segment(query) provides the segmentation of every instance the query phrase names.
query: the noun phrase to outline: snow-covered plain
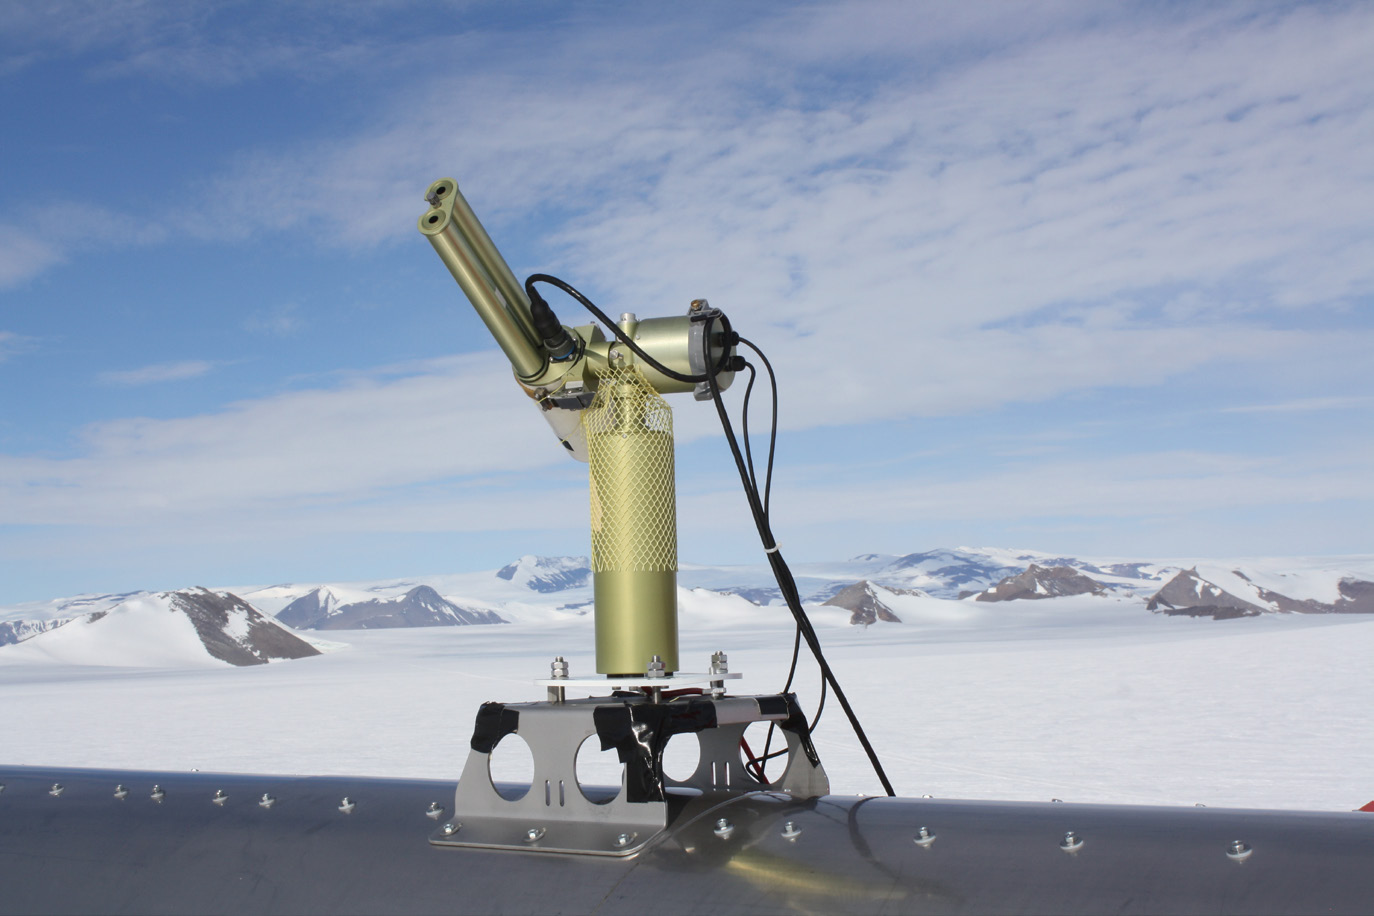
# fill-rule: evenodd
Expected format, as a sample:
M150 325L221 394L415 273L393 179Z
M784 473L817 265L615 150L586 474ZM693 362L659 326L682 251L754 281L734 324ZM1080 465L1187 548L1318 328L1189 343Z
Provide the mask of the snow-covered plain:
M1374 615L1272 615L1219 622L1144 613L1137 597L1081 596L990 605L909 596L898 609L905 623L850 627L849 612L824 606L811 609L827 653L901 794L946 797L1350 810L1374 799L1374 673ZM0 760L8 764L458 778L479 703L543 699L532 679L546 676L553 655L567 656L575 676L593 672L591 617L566 614L508 625L330 632L334 649L322 656L255 667L101 667L37 660L20 645L0 651ZM737 692L770 692L781 688L793 639L787 611L709 592L685 589L682 593L683 669L703 670L714 650L728 651ZM877 794L880 786L832 699L815 737L835 792ZM815 709L815 666L804 661L797 685L806 708Z

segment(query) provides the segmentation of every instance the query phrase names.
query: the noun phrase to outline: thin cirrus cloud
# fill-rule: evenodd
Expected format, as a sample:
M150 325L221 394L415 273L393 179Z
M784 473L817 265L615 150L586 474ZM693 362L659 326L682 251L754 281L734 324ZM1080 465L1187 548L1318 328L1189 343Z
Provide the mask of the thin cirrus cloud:
M17 285L61 262L63 258L58 248L29 230L10 225L0 224L0 289Z
M145 519L186 517L228 510L293 512L300 506L376 497L389 489L456 477L521 470L566 460L525 396L509 382L498 354L482 354L445 361L442 367L386 377L356 375L334 388L316 388L231 404L216 412L171 419L131 418L92 423L81 431L84 447L79 457L0 456L0 497L10 524L120 524L135 516Z
M0 362L3 362L12 356L26 349L29 342L26 337L9 331L0 331Z
M192 379L209 373L216 367L216 363L202 360L187 360L155 364L129 370L121 370L102 372L98 377L103 384L120 387L133 387Z
M1262 404L1243 405L1223 408L1223 412L1232 413L1298 413L1366 408L1374 406L1374 397L1336 397L1301 398Z

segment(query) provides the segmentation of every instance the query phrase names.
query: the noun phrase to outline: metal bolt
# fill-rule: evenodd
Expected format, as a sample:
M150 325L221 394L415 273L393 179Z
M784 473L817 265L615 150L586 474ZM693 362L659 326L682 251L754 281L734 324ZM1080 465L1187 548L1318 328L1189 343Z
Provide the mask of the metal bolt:
M1231 842L1228 848L1227 856L1234 861L1241 862L1248 858L1254 850L1246 843L1238 839Z
M128 796L129 792L127 788L122 784L117 784L117 785L113 794L115 798L122 801Z
M63 792L65 787L59 783L54 783L49 790L48 794L54 797L60 797Z
M624 848L629 845L630 845L637 835L632 833L621 833L616 838L613 845L617 848Z
M1058 798L1052 798L1051 801L1053 803L1062 803L1063 801L1062 799Z
M453 822L448 822L443 825L442 830L442 834L447 837L456 834L460 828L459 825Z
M270 809L275 803L277 799L269 793L263 793L258 803L261 808Z
M646 673L646 677L653 678L660 678L665 676L665 665L660 655L654 654L648 665Z
M930 846L935 841L936 837L926 826L921 826L918 830L916 835L913 839L916 845L925 848Z
M716 821L715 829L713 830L714 834L723 839L727 838L733 833L734 827L726 818L721 818Z
M621 323L634 322L638 321L636 314L632 312L622 312L620 319Z
M559 656L551 663L551 678L569 678L569 665L563 657Z
M611 360L620 360L622 355L621 352L618 348L611 348L608 352L608 358Z
M1068 852L1075 852L1083 846L1084 841L1076 835L1074 831L1070 830L1065 833L1063 839L1060 843L1060 848Z
M790 820L784 823L783 828L780 835L785 839L792 841L802 834L802 830L796 826L794 822Z
M445 808L436 801L431 803L426 811L426 816L432 819L437 820L443 816Z
M725 651L714 652L711 658L710 674L724 674L728 673L728 659Z
M228 795L221 789L217 789L212 799L212 802L217 805L222 806L227 801Z
M536 842L544 836L546 831L544 827L531 827L526 832L526 842Z
M161 803L165 796L165 792L160 785L155 784L150 794L150 798L156 802Z
M351 814L356 806L355 802L349 797L345 796L342 800L338 808L339 811L346 814Z
M699 311L709 306L708 300L704 299L695 299L690 304L690 309L693 311Z

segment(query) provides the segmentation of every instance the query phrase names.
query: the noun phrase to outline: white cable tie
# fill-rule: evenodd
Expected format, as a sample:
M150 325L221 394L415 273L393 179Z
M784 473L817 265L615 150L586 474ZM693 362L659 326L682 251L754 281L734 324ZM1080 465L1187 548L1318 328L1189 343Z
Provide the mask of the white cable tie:
M776 553L780 550L780 545L775 543L775 545L766 549L765 552L769 554Z

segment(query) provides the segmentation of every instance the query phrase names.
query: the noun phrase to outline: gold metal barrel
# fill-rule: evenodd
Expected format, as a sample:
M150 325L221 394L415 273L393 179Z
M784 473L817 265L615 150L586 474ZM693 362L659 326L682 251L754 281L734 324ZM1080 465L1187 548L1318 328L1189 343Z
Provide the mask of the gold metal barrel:
M621 675L645 672L653 655L660 656L668 673L679 669L676 583L677 561L673 435L671 409L637 368L612 368L601 375L596 399L583 416L589 454L592 550L595 608L597 673Z
M519 379L534 379L544 370L547 361L535 338L527 302L506 265L451 179L442 179L432 184L427 194L432 208L419 218L419 229L429 240L513 366ZM511 302L506 296L519 293L519 298ZM504 287L514 293L497 292Z

